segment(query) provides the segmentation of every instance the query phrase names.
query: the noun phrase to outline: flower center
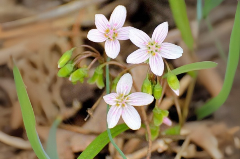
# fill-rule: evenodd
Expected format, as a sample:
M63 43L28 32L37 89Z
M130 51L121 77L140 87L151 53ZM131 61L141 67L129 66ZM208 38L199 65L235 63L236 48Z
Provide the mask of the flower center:
M119 94L117 98L116 99L116 106L120 106L125 107L127 103L127 100L130 98L126 97L129 95L125 95L125 97L123 94Z
M117 30L115 28L109 27L109 28L105 30L104 36L108 39L111 40L115 40L117 38L118 34Z
M148 42L147 46L146 44L147 48L147 53L148 53L154 56L160 51L161 45L158 43L154 41L149 41L151 42Z

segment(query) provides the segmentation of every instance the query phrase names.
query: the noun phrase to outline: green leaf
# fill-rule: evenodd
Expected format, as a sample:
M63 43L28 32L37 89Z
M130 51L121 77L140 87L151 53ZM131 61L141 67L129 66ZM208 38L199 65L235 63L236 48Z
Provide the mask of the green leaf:
M235 16L234 24L233 27L230 40L229 50L228 61L225 76L224 83L222 88L219 94L215 97L210 100L196 111L196 112L198 119L201 119L209 115L218 109L226 100L231 90L234 78L237 68L239 60L240 48L240 22L240 2L238 2L237 9Z
M185 65L182 66L175 69L171 71L173 74L177 75L188 72L193 71L205 69L213 68L217 66L217 63L209 61L204 61L202 62L198 62ZM167 72L163 77L166 78L168 74Z
M27 135L27 136L32 147L38 158L43 159L50 159L49 157L44 150L40 141L36 130L36 126L34 113L25 87L25 85L22 79L20 72L15 63L14 64L13 71L16 88L19 101L21 108L22 115Z
M213 9L219 5L223 0L206 0L204 1L203 12L203 17L206 18L212 9Z
M176 125L176 126L166 129L163 133L163 134L168 135L179 135L180 133L181 128L180 125Z
M62 118L61 117L57 117L53 123L50 129L48 138L46 147L46 151L50 158L54 159L58 159L59 158L58 155L57 150L56 135L57 129L59 125L62 121Z
M77 159L91 159L95 157L109 142L110 141L108 135L107 131L105 131L102 133L93 140L89 145L80 155ZM121 133L129 129L127 125L125 124L120 124L115 127L109 130L111 130L112 137L115 137Z
M192 34L191 29L187 15L186 6L186 5L184 0L169 0L170 6L177 28L180 30L183 41L184 41L190 50L193 50L194 40Z

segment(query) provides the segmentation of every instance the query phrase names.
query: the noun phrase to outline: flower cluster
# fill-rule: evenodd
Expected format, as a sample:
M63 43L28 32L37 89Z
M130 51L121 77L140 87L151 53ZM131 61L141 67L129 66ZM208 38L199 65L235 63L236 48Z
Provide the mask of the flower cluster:
M95 14L95 24L97 29L90 30L87 35L88 39L94 42L105 42L105 51L108 57L113 59L116 58L120 51L120 47L119 40L126 40L130 39L132 43L136 45L139 49L133 52L127 57L126 62L131 64L148 63L153 74L157 76L162 76L164 71L164 59L176 59L182 56L183 50L181 47L170 43L164 42L168 32L168 23L165 22L157 26L154 31L151 38L144 32L138 29L131 27L123 27L126 17L126 7L119 5L114 10L110 17L109 22L103 14ZM130 74L124 74L117 84L116 93L112 93L104 96L105 102L111 106L107 116L108 127L113 128L117 123L121 115L127 125L132 129L139 129L141 124L140 116L132 105L137 106L141 106L149 104L155 99L159 99L161 96L162 88L158 81L157 82L153 82L148 79L148 75L144 83L142 89L143 92L137 92L129 95L132 84L132 78ZM167 82L172 90L179 96L179 82L176 76L168 69ZM171 121L166 116L168 115L161 115L162 111L158 111L157 116L162 116L156 121L170 125Z

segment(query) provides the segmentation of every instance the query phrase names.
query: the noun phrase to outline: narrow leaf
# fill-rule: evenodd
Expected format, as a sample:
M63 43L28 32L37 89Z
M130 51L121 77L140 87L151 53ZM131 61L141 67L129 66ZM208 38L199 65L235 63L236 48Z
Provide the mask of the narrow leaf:
M190 50L193 50L194 41L191 30L188 18L187 16L186 5L184 0L169 0L170 6L177 28L180 30L183 40L186 44Z
M163 132L163 134L168 135L179 135L180 133L181 128L180 125L176 125L176 126L171 127L167 129Z
M197 19L199 23L202 18L202 0L197 0Z
M57 129L59 125L62 121L62 116L61 118L60 116L56 118L52 125L50 129L48 138L46 147L46 151L50 158L53 159L58 159L59 157L57 151L56 135Z
M91 142L89 146L82 152L78 158L79 159L91 159L95 157L109 142L110 141L108 135L107 131L102 132L99 136L95 138L95 140ZM129 129L127 125L125 124L121 124L111 129L110 128L113 139L115 137L121 133Z
M177 75L188 72L193 71L205 69L213 68L217 66L217 63L209 61L204 61L202 62L198 62L185 65L184 65L173 70L172 69L172 74L173 72L176 76ZM166 76L167 78L167 74L166 73L163 77L165 78Z
M240 48L240 22L240 2L238 2L237 9L235 16L234 24L233 27L230 40L229 50L228 61L225 76L224 83L222 88L219 94L215 97L210 100L204 105L198 109L197 110L196 112L198 119L201 119L209 115L218 109L226 100L231 90L234 78L238 64L239 60Z
M213 9L219 5L223 0L206 0L204 1L203 12L203 17L206 18L212 9Z
M14 62L14 64L13 71L16 88L19 101L21 108L21 109L23 120L28 138L31 145L38 158L43 159L50 159L44 150L41 143L39 139L39 137L36 131L36 126L34 113L32 107L26 90L25 85L23 81L19 70L15 64Z

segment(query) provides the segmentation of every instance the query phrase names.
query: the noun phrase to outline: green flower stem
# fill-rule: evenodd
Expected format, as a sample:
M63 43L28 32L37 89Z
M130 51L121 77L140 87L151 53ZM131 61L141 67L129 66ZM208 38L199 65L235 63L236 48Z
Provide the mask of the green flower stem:
M116 61L108 61L100 65L101 68L105 67L104 66L112 64L112 65L116 65L124 69L126 69L126 66Z
M108 127L108 123L107 125L107 131L109 139L113 145L117 150L123 158L123 159L127 159L125 155L124 154L116 144L113 139L111 133L110 129ZM110 88L109 73L109 66L107 63L106 68L106 94L109 94L110 92ZM109 105L107 103L107 114L109 110ZM111 61L110 60L109 56L107 59L107 62Z
M74 60L74 65L76 65L81 62L84 58L91 57L98 57L98 55L94 53L90 53L85 55L84 55L79 58L75 61Z
M120 77L127 72L132 69L140 65L149 65L145 63L140 63L142 64L135 64L128 67L118 74L118 77Z

